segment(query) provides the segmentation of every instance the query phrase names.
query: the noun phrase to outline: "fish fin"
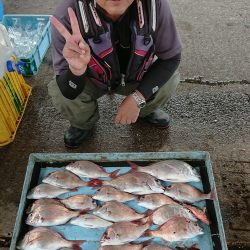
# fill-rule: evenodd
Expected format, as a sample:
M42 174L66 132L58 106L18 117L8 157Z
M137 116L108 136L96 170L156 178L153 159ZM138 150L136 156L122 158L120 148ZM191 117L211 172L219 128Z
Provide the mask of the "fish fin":
M72 245L72 249L75 250L81 250L83 249L79 246L85 242L85 240L76 240L71 242L74 243Z
M210 192L210 193L206 195L207 199L214 200L216 200L216 196L215 189L214 187Z
M201 219L201 221L207 225L210 225L211 223L209 219L207 217L206 215L204 219Z
M86 214L90 209L84 209L80 211L79 214L80 215Z
M128 161L126 161L129 165L131 168L132 169L128 172L133 172L138 171L138 170L140 166L132 162Z
M110 178L114 179L118 177L118 172L119 174L120 169L118 169L114 171L110 174Z
M98 179L94 179L90 180L87 184L87 186L91 187L95 187L93 188L97 187L101 187L103 185L103 181Z

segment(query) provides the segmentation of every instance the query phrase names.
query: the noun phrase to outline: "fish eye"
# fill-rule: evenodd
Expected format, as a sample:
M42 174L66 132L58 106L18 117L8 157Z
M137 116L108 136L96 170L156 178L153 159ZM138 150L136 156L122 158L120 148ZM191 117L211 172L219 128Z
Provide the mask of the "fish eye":
M167 187L169 190L172 186L173 185L168 185Z
M92 200L92 204L96 204L95 200Z

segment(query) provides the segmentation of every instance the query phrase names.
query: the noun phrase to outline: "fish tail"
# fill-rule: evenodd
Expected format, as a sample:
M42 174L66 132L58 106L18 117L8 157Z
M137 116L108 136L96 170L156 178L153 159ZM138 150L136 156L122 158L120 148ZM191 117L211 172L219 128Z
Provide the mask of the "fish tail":
M85 242L84 240L74 240L76 241L72 241L72 249L75 250L81 250L83 249L79 246Z
M206 199L215 200L216 200L216 197L215 188L213 188L210 193L209 192L206 196Z
M138 171L138 170L140 166L139 166L136 164L132 162L128 161L126 161L129 165L131 168L132 169L128 172L133 172Z
M210 225L211 223L207 216L205 214L203 218L200 218L201 221L207 225Z
M118 177L118 172L119 174L120 169L118 169L114 171L109 175L110 177L110 178L114 179Z
M200 210L200 209L196 207L191 205L184 204L182 205L194 214L194 216L200 220L204 223L208 225L210 224L210 222L206 214L206 208L205 208L202 210Z
M91 187L95 187L93 188L97 187L101 187L103 185L103 181L98 179L94 179L90 180L87 184L87 186Z

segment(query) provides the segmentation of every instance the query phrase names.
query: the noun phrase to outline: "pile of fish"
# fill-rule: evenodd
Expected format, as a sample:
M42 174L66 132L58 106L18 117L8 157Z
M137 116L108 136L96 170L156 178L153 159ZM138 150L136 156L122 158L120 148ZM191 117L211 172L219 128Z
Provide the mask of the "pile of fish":
M65 170L53 172L44 178L41 183L28 192L27 198L35 200L27 210L26 224L33 227L18 244L18 249L25 250L35 250L80 249L84 241L77 241L67 240L61 235L50 228L52 226L69 224L87 228L107 228L100 240L100 250L113 250L117 249L130 250L169 250L165 242L181 242L203 234L202 223L210 224L205 212L191 203L207 199L214 199L213 191L206 195L187 182L200 182L200 176L190 165L185 162L177 160L163 160L144 167L128 162L131 168L129 172L119 175L119 169L111 173L107 173L104 168L90 161L77 161L66 166ZM79 187L90 187L97 189L92 197L85 194L77 194L65 199L57 198L62 194L77 191ZM147 237L152 240L156 237L162 239L163 245L157 245L151 241L140 243L133 243L141 237ZM131 201L136 201L138 205L146 209L146 213L139 213L125 203ZM164 182L171 182L171 185L164 187ZM152 225L157 225L156 229L152 230ZM194 246L188 249L198 249ZM88 178L87 182L81 178Z

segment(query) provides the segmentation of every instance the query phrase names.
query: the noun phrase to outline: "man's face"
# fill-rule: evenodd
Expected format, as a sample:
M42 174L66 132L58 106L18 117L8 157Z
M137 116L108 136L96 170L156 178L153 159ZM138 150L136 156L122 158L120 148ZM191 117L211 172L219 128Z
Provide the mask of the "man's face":
M118 19L128 8L132 3L135 0L96 0L97 4L104 9L109 17L114 21Z

